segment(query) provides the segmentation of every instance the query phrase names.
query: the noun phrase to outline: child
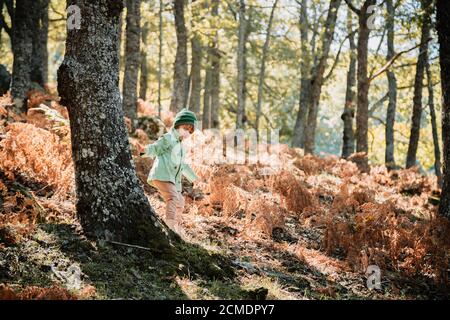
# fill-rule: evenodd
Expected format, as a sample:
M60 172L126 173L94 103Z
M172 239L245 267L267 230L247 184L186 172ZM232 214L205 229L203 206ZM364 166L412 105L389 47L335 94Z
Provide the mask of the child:
M166 208L165 219L167 226L177 233L183 233L180 225L181 217L184 207L184 198L181 193L182 189L181 180L181 175L184 175L190 182L194 182L198 178L189 165L184 162L185 156L185 151L180 141L187 139L194 131L197 119L194 113L183 108L176 116L174 120L174 124L170 131L162 136L155 142L145 147L141 153L141 157L156 157L148 177L147 182L151 185L157 188L166 203Z

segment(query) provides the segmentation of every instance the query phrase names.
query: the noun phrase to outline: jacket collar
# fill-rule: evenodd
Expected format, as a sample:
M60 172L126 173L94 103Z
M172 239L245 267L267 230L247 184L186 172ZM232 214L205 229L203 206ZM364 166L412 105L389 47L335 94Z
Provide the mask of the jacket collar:
M173 127L171 129L171 134L174 136L177 141L181 141L180 138L178 131Z

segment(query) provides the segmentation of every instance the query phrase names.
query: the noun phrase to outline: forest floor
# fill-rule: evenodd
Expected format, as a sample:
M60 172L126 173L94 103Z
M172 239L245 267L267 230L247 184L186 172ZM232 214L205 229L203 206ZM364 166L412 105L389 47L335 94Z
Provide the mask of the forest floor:
M361 171L356 164L358 155L351 162L334 157L320 158L302 155L300 151L281 146L281 167L274 174L262 174L262 165L193 165L201 180L193 186L185 183L186 208L182 218L186 244L176 259L139 248L88 240L83 235L75 214L74 186L66 112L47 96L38 95L36 105L45 102L60 113L49 118L36 113L25 117L11 116L7 96L0 100L1 137L0 142L0 299L344 299L447 299L450 225L436 213L439 196L434 177L422 176L416 169L388 171L380 165ZM144 183L153 160L134 157L137 172L151 205L162 219L164 204L156 190ZM381 288L368 289L368 272L372 264L381 270ZM142 129L130 142L149 143L151 134Z

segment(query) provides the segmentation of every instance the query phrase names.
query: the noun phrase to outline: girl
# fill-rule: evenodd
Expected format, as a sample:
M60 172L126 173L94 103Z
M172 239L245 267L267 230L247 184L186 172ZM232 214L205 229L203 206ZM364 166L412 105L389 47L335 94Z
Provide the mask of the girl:
M145 147L141 153L141 157L156 157L148 177L147 182L153 187L157 188L166 203L165 221L168 227L180 234L182 230L180 225L181 217L184 207L184 198L181 193L182 189L181 180L181 175L183 175L192 183L198 178L189 165L184 162L185 156L185 151L180 142L190 137L189 136L194 132L197 119L194 113L183 108L176 116L174 120L174 124L170 131L162 136L155 142Z

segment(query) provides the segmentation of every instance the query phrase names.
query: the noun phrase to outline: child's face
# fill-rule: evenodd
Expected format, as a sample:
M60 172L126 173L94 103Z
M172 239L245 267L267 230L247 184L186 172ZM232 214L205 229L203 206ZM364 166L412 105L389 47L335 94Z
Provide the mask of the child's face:
M191 134L192 134L194 130L193 126L189 125L180 125L177 130L179 134L181 139L183 140L189 138Z

